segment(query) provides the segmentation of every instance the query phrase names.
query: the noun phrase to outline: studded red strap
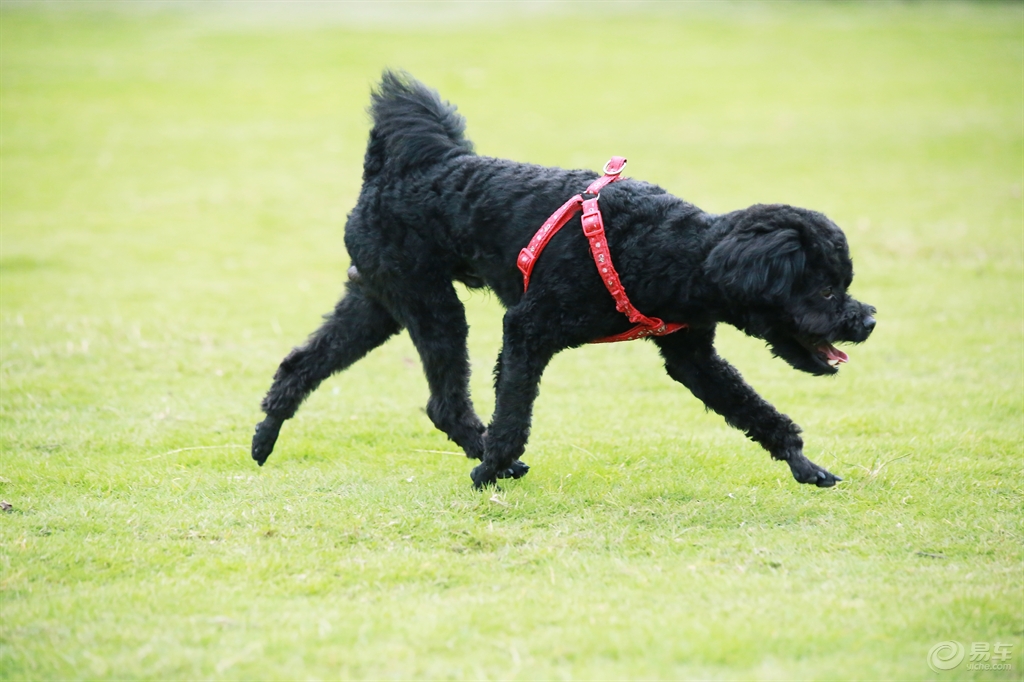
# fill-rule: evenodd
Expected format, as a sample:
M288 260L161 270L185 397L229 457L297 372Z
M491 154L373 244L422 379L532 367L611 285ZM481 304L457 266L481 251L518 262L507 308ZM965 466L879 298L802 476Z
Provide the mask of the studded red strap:
M600 190L609 184L619 180L627 159L621 157L613 157L604 167L604 175L589 185L584 193L598 195L586 200L579 194L572 197L549 217L530 241L529 245L520 252L517 264L524 277L524 293L528 289L531 273L538 257L553 236L579 211L583 211L582 223L584 235L589 239L591 253L603 282L616 303L616 309L627 316L635 326L623 333L598 339L592 343L606 343L632 340L649 336L663 336L687 327L683 323L666 323L659 319L645 316L632 305L625 292L611 259L598 202Z

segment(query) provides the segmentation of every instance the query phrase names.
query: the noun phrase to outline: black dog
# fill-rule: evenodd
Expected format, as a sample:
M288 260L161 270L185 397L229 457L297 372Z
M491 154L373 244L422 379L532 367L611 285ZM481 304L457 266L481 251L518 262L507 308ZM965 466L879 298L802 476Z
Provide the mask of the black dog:
M303 399L329 376L346 368L405 327L421 357L430 391L427 414L471 458L483 460L470 474L476 487L524 475L529 468L518 459L524 452L541 374L555 353L624 331L633 325L617 309L596 268L577 216L556 234L537 261L527 293L516 262L520 251L554 210L594 181L596 173L543 167L478 156L464 135L464 119L433 91L406 76L385 72L371 103L373 124L364 161L363 187L345 228L345 242L352 261L346 294L308 341L285 357L261 406L267 417L256 427L251 457L261 465L271 453L283 422L293 416ZM688 326L684 330L652 339L662 353L668 374L776 458L787 462L796 481L828 488L840 479L804 457L799 427L760 397L715 350L715 325L722 321L766 342L774 354L800 370L818 375L832 375L846 358L832 343L866 341L875 324L873 308L848 296L853 268L844 233L823 214L784 205L759 205L724 215L711 215L653 185L626 178L601 190L600 205L612 258L631 301L641 313ZM492 289L505 307L503 345L495 368L496 408L487 428L473 410L468 391L467 321L452 281Z

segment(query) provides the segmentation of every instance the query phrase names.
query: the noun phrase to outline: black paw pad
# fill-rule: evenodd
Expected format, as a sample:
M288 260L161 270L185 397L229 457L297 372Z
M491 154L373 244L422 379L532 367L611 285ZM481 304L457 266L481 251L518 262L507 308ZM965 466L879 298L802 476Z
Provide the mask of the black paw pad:
M530 468L530 466L519 460L514 460L511 466L497 473L497 479L517 479L521 478L527 474Z
M471 477L475 489L481 489L486 486L495 484L498 477L496 471L486 464L480 464L473 469L471 473Z
M804 484L810 484L820 487L832 487L838 482L842 480L841 478L820 467L804 457L797 458L791 458L788 462L795 480Z
M252 441L251 455L253 460L257 462L261 467L272 452L279 434L281 424L275 420L268 419L256 425L255 432Z
M842 480L840 477L836 476L825 470L819 470L816 475L815 484L819 487L833 487L838 482Z

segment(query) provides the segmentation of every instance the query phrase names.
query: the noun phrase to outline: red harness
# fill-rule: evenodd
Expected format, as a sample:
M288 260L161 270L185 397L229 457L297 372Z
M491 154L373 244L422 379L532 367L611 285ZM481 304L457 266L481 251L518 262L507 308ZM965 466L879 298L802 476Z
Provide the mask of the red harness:
M606 343L632 340L649 336L663 336L688 327L680 323L665 323L660 319L645 316L634 307L629 300L613 265L598 204L600 190L608 185L621 179L621 173L627 161L622 157L612 157L604 168L604 175L586 187L585 194L596 195L585 201L580 193L572 197L548 218L534 236L527 247L520 252L517 264L524 277L524 294L528 288L532 270L538 257L553 236L579 211L583 210L582 223L583 233L588 238L593 259L606 287L616 303L616 310L626 315L635 326L623 333L598 339L592 343Z

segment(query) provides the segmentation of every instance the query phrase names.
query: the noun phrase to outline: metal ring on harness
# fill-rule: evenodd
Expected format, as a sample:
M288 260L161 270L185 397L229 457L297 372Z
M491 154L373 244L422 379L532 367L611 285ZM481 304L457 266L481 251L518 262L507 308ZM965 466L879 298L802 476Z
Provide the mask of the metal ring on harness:
M611 159L604 165L603 170L604 174L613 176L621 174L627 164L627 160L623 158L621 166L615 170L609 170L609 166L615 159Z

